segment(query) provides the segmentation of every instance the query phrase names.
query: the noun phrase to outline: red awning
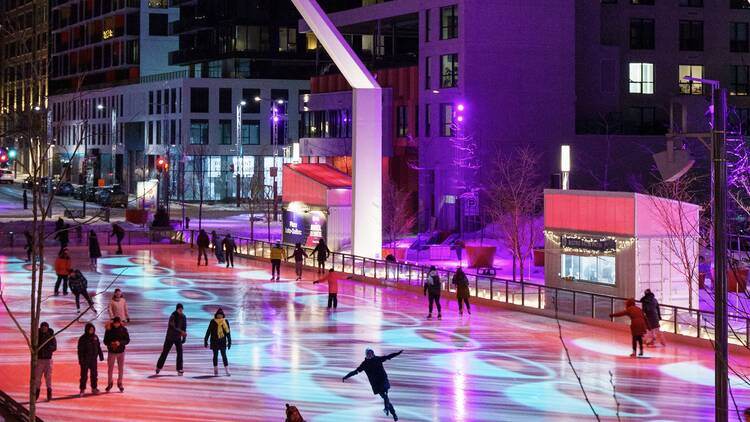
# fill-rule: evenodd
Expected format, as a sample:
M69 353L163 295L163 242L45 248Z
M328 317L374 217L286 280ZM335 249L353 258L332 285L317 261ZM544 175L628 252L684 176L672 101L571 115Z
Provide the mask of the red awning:
M303 164L287 164L286 166L292 170L329 188L352 188L352 180L350 176L326 164L317 164L305 163Z

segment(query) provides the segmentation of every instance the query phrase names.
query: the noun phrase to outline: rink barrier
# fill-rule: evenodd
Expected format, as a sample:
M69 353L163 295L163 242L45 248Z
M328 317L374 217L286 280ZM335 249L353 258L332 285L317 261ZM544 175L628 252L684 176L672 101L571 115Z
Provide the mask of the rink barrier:
M2 391L0 391L0 418L8 421L25 422L30 420L29 410ZM36 418L36 422L44 422L38 415Z
M542 285L532 282L513 280L491 276L466 273L472 296L496 302L603 321L626 321L626 318L611 318L610 314L625 308L626 298L598 294ZM429 266L405 262L392 262L337 252L332 252L324 268L328 270L332 267L337 271L356 276L380 279L393 283L420 288L426 280ZM683 336L707 340L714 340L714 312L660 303L661 331ZM731 343L747 348L750 343L750 317L741 314L735 305L730 304L729 325ZM237 255L253 258L270 259L270 250L277 242L240 237L233 237L237 247ZM455 270L438 268L443 291L456 292L452 280ZM307 270L317 268L317 263L311 253L313 249L304 247L309 256L303 261ZM292 256L294 245L282 244L288 257ZM192 240L198 236L192 230L179 238Z
M604 321L616 321L608 315L624 308L627 298L617 297L542 285L533 282L513 280L491 276L467 273L472 296L496 302L554 312L556 303L558 313ZM404 262L390 262L338 252L332 252L326 264L325 269L333 267L338 271L352 275L380 279L390 282L415 287L422 287L430 266ZM695 338L713 340L714 336L713 324L715 316L713 311L696 309L660 303L662 331ZM166 230L127 230L122 245L188 244L194 246L198 230ZM729 322L730 342L750 349L750 317L743 315L737 305L730 303ZM270 248L277 243L240 236L234 238L238 255L253 258L270 259ZM0 235L0 246L9 246L22 249L24 241L22 234L5 232ZM455 270L438 268L443 291L456 292L451 282ZM101 245L114 245L116 241L107 227L100 227L97 231ZM85 230L80 238L75 233L71 233L69 246L85 246L89 243ZM316 268L316 261L310 256L304 262L307 269ZM294 249L293 245L281 244L289 257ZM45 241L45 245L60 245L50 237ZM311 255L312 248L303 248ZM226 233L220 232L222 238Z

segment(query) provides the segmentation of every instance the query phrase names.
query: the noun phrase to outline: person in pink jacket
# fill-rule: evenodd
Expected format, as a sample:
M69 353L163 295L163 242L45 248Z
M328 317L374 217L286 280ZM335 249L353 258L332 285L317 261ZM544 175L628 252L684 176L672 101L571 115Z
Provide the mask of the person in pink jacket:
M345 274L335 272L333 267L322 278L313 282L313 284L317 284L323 282L328 282L328 293L329 291L327 309L337 308L337 304L338 284L339 279L349 279L352 277L346 277Z
M111 319L118 317L123 321L130 322L128 310L127 303L120 289L115 289L115 290L108 308L109 315Z

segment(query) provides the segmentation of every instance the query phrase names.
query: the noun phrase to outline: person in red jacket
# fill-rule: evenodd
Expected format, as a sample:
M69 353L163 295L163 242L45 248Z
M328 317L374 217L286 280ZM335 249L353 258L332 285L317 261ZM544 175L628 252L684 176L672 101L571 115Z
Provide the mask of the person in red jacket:
M338 280L341 279L349 279L352 277L347 277L343 274L335 272L332 267L325 276L320 279L313 282L313 284L317 284L323 282L328 282L328 290L329 294L328 299L327 309L337 308Z
M630 327L632 338L632 353L629 357L636 357L636 346L639 345L640 349L639 356L643 356L643 337L647 331L647 325L645 316L642 310L636 306L635 300L631 298L626 301L626 306L624 310L619 312L610 314L610 317L619 317L626 316L630 318Z

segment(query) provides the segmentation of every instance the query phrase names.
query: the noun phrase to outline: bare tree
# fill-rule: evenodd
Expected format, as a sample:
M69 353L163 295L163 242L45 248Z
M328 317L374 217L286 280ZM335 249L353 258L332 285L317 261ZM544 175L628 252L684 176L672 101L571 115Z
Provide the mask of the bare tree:
M539 167L538 154L529 147L522 147L509 154L503 151L498 151L492 159L490 166L490 176L487 181L485 189L492 203L487 206L487 212L502 237L506 242L511 251L513 259L513 279L516 280L516 267L520 272L520 281L524 280L524 262L530 255L536 242L541 237L541 229L535 221L540 214L543 189Z
M674 181L669 182L663 181L652 186L650 200L657 222L666 235L659 243L659 252L664 261L682 276L688 288L689 300L689 308L693 308L693 299L699 272L699 253L701 241L701 220L695 213L695 203L697 199L694 187L700 184L700 180L696 177L686 175Z
M387 240L390 247L395 247L398 238L412 231L416 222L416 218L411 205L411 193L404 189L399 189L393 181L387 180L383 186L382 208L383 236Z

